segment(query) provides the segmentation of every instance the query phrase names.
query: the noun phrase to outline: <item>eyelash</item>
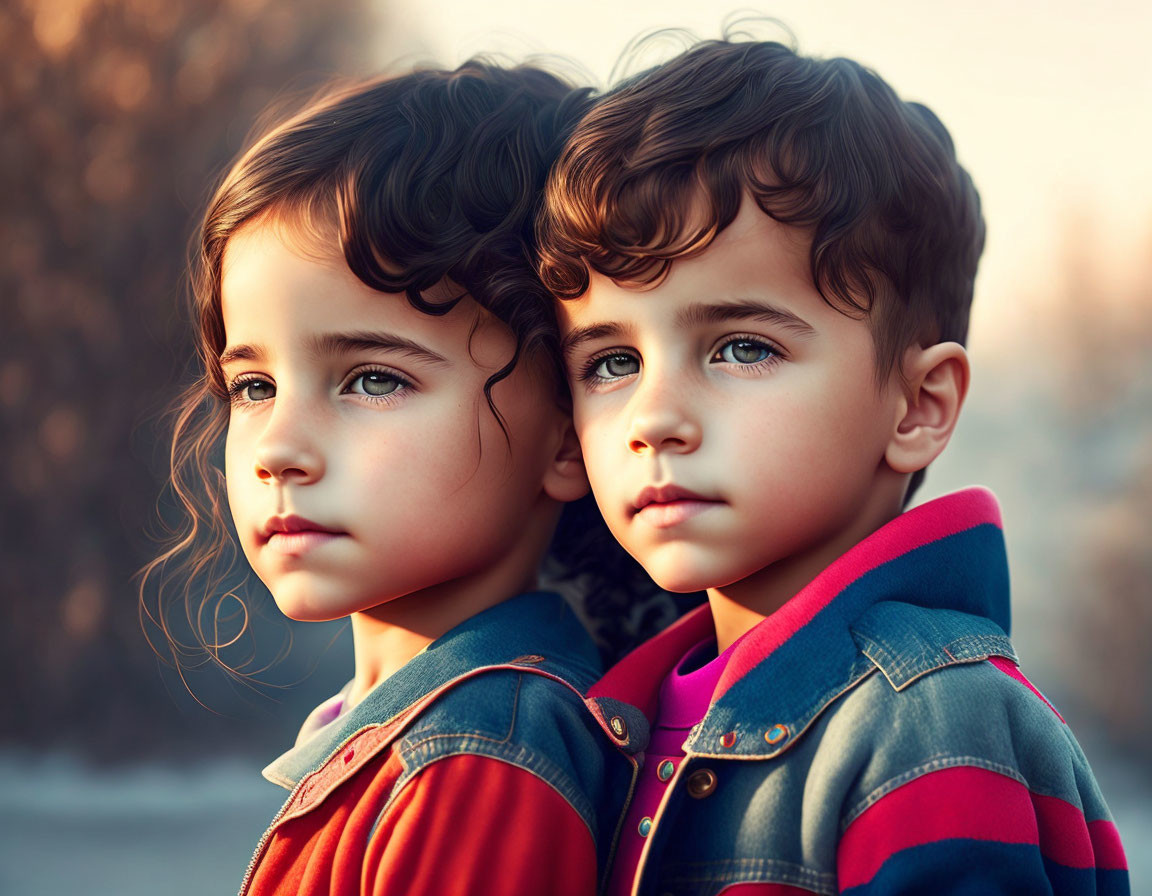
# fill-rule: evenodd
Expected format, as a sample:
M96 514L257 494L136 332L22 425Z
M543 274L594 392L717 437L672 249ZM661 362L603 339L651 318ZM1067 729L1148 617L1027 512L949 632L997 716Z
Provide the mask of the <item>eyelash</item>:
M745 370L759 371L767 369L785 359L782 349L774 342L764 337L750 334L735 334L724 339L710 355L708 363L727 363ZM622 348L611 348L598 353L587 360L577 372L577 381L589 384L593 387L620 380L625 377L603 377L596 373L597 368L606 360L613 357L627 357L640 362L634 351ZM769 352L768 356L758 361L745 364L724 361L720 357L721 352L728 346L742 342L761 346Z
M413 383L407 378L391 370L381 367L368 367L355 370L348 376L340 394L354 394L373 403L392 403L398 400L399 394L412 389ZM227 386L228 399L231 406L242 407L260 404L269 399L253 400L245 397L244 392L250 386L257 383L267 384L275 391L275 385L269 378L255 374L244 374L239 376ZM381 395L373 395L362 392L350 392L351 385L361 378L378 374L399 384L392 391Z
M773 341L764 337L750 334L736 334L725 338L712 354L710 358L710 363L719 363L734 364L744 370L765 370L786 359L783 350ZM768 356L757 361L744 364L737 362L727 362L720 358L721 353L726 347L738 343L748 343L762 347L769 352Z
M630 350L619 348L605 350L589 358L578 371L577 378L580 382L590 383L595 385L613 381L622 377L609 378L601 376L595 372L602 362L613 357L626 357L639 361L636 355Z

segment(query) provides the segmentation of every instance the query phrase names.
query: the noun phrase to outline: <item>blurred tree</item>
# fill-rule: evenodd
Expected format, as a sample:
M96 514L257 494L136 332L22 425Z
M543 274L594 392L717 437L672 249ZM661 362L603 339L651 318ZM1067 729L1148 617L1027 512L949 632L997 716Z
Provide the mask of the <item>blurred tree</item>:
M1147 434L1141 463L1124 490L1102 506L1092 509L1087 520L1088 549L1083 568L1084 605L1079 614L1082 624L1076 638L1075 662L1081 675L1078 695L1104 719L1115 743L1136 757L1147 759L1147 746L1152 737L1152 617L1152 434Z
M1152 738L1152 353L1152 254L1136 259L1130 270L1101 272L1094 249L1098 238L1090 215L1070 217L1064 257L1067 286L1054 312L1047 352L1057 360L1049 365L1056 375L1048 387L1058 398L1053 436L1066 460L1065 485L1070 503L1062 538L1069 550L1058 562L1068 574L1060 579L1076 623L1066 628L1057 652L1067 669L1068 691L1078 710L1095 717L1114 745L1132 754L1151 776L1147 745Z
M156 671L157 663L140 633L131 577L153 549L147 538L163 471L163 453L148 422L182 378L192 346L184 312L186 245L213 180L240 146L261 108L287 88L308 89L334 72L364 72L373 28L363 0L15 0L0 12L0 442L3 446L0 566L6 621L0 628L3 738L10 741L64 741L110 754L129 741L139 746L142 726L158 748L191 734Z

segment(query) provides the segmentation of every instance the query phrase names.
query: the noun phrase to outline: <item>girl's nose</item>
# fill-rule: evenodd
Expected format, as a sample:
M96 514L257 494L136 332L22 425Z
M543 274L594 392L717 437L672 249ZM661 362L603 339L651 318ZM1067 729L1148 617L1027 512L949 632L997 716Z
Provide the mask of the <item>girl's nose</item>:
M303 413L286 403L280 403L273 410L267 426L256 444L255 457L255 471L258 478L266 482L305 484L318 480L324 473L324 458L319 446L319 434L315 418Z
M691 453L699 447L702 437L702 428L696 417L682 402L674 400L667 389L653 388L637 393L637 400L627 435L629 451L639 455L654 452Z

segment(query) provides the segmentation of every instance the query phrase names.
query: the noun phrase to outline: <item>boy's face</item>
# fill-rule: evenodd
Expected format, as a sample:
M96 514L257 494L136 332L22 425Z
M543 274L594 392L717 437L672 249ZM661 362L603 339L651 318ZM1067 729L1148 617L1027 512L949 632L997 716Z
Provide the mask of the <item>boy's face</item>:
M823 301L810 279L807 236L772 219L746 200L736 220L700 255L674 262L666 279L652 289L626 289L593 272L589 289L579 300L559 302L566 363L572 385L575 422L595 497L614 535L661 586L674 591L700 590L742 583L754 588L761 577L787 568L800 586L873 528L879 491L889 495L893 475L884 455L901 412L900 391L894 381L877 390L872 336L866 322L842 314Z
M508 441L483 398L484 382L512 356L514 344L510 331L467 298L442 317L420 313L401 295L383 295L362 284L339 259L320 259L294 249L277 225L256 223L241 230L229 243L223 266L222 309L227 341L222 367L233 395L225 452L228 500L244 554L288 617L310 620L336 619L422 591L429 596L489 580L512 558L521 563L532 521L539 522L548 499L542 486L556 429L567 425L551 384L526 361L493 388L493 399L506 421Z

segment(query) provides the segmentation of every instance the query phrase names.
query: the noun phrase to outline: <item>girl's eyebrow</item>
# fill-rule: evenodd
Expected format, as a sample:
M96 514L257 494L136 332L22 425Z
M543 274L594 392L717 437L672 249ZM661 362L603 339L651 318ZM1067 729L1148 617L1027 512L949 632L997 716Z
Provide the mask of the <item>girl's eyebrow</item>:
M446 365L450 363L445 357L413 340L387 332L353 331L354 332L321 334L310 338L307 344L308 350L318 355L338 355L375 350L399 352L436 365ZM228 347L220 354L219 361L221 367L236 361L259 361L265 356L263 346L243 344Z
M759 300L739 300L734 302L699 303L688 306L677 313L676 324L680 329L700 324L721 323L740 320L756 320L775 324L791 331L799 337L810 337L816 335L815 328L798 316L787 310Z
M308 343L309 349L319 354L347 354L361 351L380 350L397 351L437 365L446 365L450 363L447 358L413 340L383 331L354 331L356 332L324 334L311 338Z

